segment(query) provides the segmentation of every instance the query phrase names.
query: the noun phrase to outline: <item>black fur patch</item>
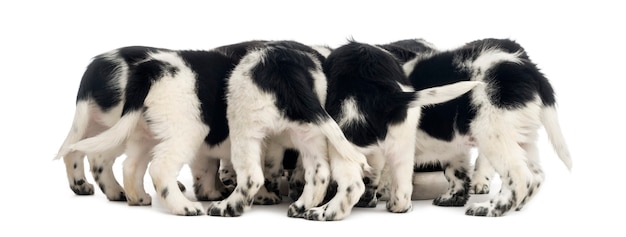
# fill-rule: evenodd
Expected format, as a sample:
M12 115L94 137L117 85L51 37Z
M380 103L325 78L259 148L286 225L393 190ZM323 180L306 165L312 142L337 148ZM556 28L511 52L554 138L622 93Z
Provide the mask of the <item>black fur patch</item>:
M211 128L209 133L205 139L205 143L212 146L218 145L226 139L229 133L228 122L226 118L226 104L225 93L226 79L236 64L236 60L214 51L180 51L179 54L196 75L196 91L198 98L201 103L202 117L203 122Z
M83 185L85 182L85 180L81 179L77 180L74 180L74 185Z
M105 112L120 103L122 93L121 89L118 85L119 74L117 74L121 67L120 63L124 63L130 68L140 60L146 58L147 54L157 50L156 48L137 46L119 48L116 56L120 57L120 62L112 60L106 55L102 55L96 56L93 60L87 67L82 77L77 96L77 102L91 98L93 98L96 103Z
M77 96L77 101L85 100L90 97L94 98L95 101L105 112L116 105L120 102L121 94L120 88L115 85L116 72L118 65L114 62L112 62L103 57L96 57L88 66L82 77Z
M298 160L299 153L297 150L291 149L286 149L283 156L283 160L282 162L283 168L287 170L291 170L295 169L297 162L297 158Z
M443 171L443 168L440 162L434 162L430 163L416 164L414 166L414 172L434 172Z
M309 71L316 70L317 66L313 60L308 54L313 51L310 47L294 42L272 42L271 46L266 47L266 51L263 62L256 65L252 70L252 77L255 84L264 91L273 94L276 98L276 105L285 117L293 121L299 121L313 123L319 122L326 117L326 113L320 104L314 88L314 80Z
M150 61L143 62L136 66L132 71L126 87L125 96L126 100L121 114L124 115L132 111L137 111L143 108L144 101L153 83L159 79L165 73L171 72L170 65L157 60L148 60Z
M356 145L364 147L386 137L388 126L406 120L408 104L414 99L414 93L404 93L398 84L410 85L400 65L392 55L373 46L355 42L350 42L332 51L325 62L323 67L328 81L328 94L325 108L335 121L340 121L343 116L342 105L346 100L354 99L358 110L364 117L365 121L345 124L342 129L347 138Z
M165 188L161 191L161 197L164 199L166 199L169 194L169 191L167 187Z

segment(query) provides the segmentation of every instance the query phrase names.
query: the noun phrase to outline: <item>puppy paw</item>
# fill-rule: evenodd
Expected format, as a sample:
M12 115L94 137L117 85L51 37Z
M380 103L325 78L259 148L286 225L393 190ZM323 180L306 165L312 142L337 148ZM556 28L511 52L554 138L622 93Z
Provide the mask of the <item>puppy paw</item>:
M232 191L221 185L218 187L208 187L205 185L200 184L202 183L194 183L193 185L196 198L199 201L219 201L224 199L229 196Z
M304 206L295 203L291 203L288 209L287 215L288 217L299 218L303 218L305 215L306 210Z
M469 194L461 192L450 195L451 194L444 194L438 197L433 200L433 204L437 206L447 206L447 207L451 206L456 207L465 205L469 199Z
M391 198L394 200L389 200L386 205L386 209L390 212L397 213L405 213L411 210L412 208L412 204L410 198L408 199L397 199Z
M349 213L349 211L345 209L341 209L333 208L334 205L328 205L326 204L319 207L312 208L305 212L304 219L308 220L319 221L335 221L344 219Z
M94 193L94 189L93 185L87 182L83 179L77 179L79 180L74 180L74 182L70 187L73 192L78 195L93 195Z
M122 187L118 185L108 185L111 187L107 187L104 183L99 183L100 188L101 190L105 195L109 201L127 201L127 198L125 193Z
M378 202L378 198L376 192L370 192L368 191L370 190L366 191L356 204L355 206L358 207L363 207L372 208L376 207Z
M507 210L511 208L500 205L493 205L489 202L484 202L482 203L475 203L469 206L466 210L465 214L471 216L477 216L496 217L503 216Z
M255 195L254 204L265 205L273 205L281 203L282 199L282 198L275 193L271 192L268 192L263 189L262 189Z
M151 199L152 199L150 195L146 193L141 194L143 195L134 196L128 195L127 198L128 199L127 201L128 205L133 206L147 206L151 205Z
M331 221L336 220L336 215L335 213L329 214L327 216L325 209L322 207L317 207L315 208L311 208L310 210L306 211L303 218L307 220L320 221Z
M486 181L480 182L476 181L472 183L469 190L469 194L489 194L490 190L490 184L489 182L485 180Z
M203 215L204 213L204 208L201 203L197 202L185 202L187 203L183 203L175 205L174 204L172 208L170 208L172 213L176 215L185 216L194 216Z
M211 216L233 217L237 217L242 215L245 209L245 205L243 201L239 202L236 202L232 204L226 201L219 201L215 202L211 202L206 213Z

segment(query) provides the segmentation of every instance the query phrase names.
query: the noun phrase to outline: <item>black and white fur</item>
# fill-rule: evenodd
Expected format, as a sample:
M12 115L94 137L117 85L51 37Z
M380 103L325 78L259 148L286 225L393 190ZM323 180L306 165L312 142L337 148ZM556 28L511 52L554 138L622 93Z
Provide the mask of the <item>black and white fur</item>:
M237 64L223 59L217 60L221 54L212 54L208 55L204 52L159 52L150 55L150 59L140 64L126 90L127 95L122 117L118 123L97 137L81 141L70 148L80 150L105 150L125 142L136 130L136 126L141 120L145 120L149 131L158 141L152 150L153 158L150 173L160 198L172 213L183 215L197 215L203 213L201 204L188 200L177 190L173 188L174 181L182 165L198 160L194 155L210 151L212 155L229 153L230 149L225 148L230 139L223 140L223 146L207 147L202 145L202 141L210 141L214 131L219 132L224 126L208 126L204 123L226 121L226 116L220 115L215 102L224 97L218 93L204 93L203 88L224 88L201 84L213 81L199 78L204 75L201 70L217 70L223 73L209 73L212 79L225 81L225 65L233 66ZM295 135L300 135L303 141L290 141L289 137L278 136L268 140L280 144L294 143L310 146L313 154L309 168L318 171L314 177L319 185L328 181L328 166L323 164L326 160L325 146L321 148L314 145L326 145L326 137L341 145L343 135L336 124L333 131L332 120L327 114L327 120L322 120L321 131L310 131L313 124L299 124L302 120L289 125L296 125L288 129L299 129ZM239 161L235 158L232 163L238 175L238 187L228 199L211 205L209 215L238 216L252 203L252 198L264 182L262 174L259 182L252 178L248 169L241 170ZM308 77L302 78L298 76L306 75L323 76L317 57L313 58L310 50L305 52L281 46L301 45L292 42L278 42L261 50L276 49L297 52L296 58L305 60L296 62L294 74L287 73L287 80L295 79L295 85L288 82L283 84L290 86L305 86L297 92L307 92L315 97L305 97L307 103L320 104L313 90L325 89L325 81L316 80L314 86ZM323 196L323 188L312 187L293 205L291 213L298 213L318 203L316 196ZM229 82L228 108L239 109L260 102L256 96L250 101L231 102L232 91L245 90L245 83L234 86ZM287 111L287 115L306 120L318 116L310 113L310 104L306 104L295 111ZM366 166L364 157L347 146L343 151L358 164L360 159L362 166ZM232 134L239 134L241 129L254 132L254 126L231 130ZM263 118L249 115L259 111L253 110L244 114L246 118ZM249 149L233 146L233 152L249 151ZM269 70L284 69L284 65L273 65ZM230 80L237 82L238 74L236 69ZM238 67L251 65L244 59ZM189 61L200 59L204 62L199 65ZM272 143L268 143L267 153L272 152ZM244 195L243 200L236 200L237 195ZM229 120L229 128L237 128ZM316 142L312 145L308 143L311 139ZM200 53L204 53L203 57L195 57ZM225 209L219 209L222 202ZM196 168L195 161L191 166ZM250 93L242 93L249 97ZM269 74L262 74L263 78Z
M567 167L571 169L572 161L558 122L554 92L548 80L529 58L525 50L516 42L506 39L485 39L475 41L455 49L418 55L404 65L404 70L416 90L463 81L479 81L485 83L467 94L449 102L424 109L417 134L415 160L423 163L440 162L451 185L449 192L434 201L435 205L450 206L463 206L467 200L465 197L470 188L468 172L470 168L469 159L470 149L476 145L478 152L472 190L477 193L488 192L489 179L494 171L501 177L502 185L500 192L488 202L475 203L468 207L465 214L479 216L502 216L511 209L520 210L524 205L536 193L545 177L539 163L537 144L537 130L543 125L556 152Z
M450 156L443 153L441 156L437 155L440 150L438 150L429 156L422 156L423 149L429 150L429 146L419 146L424 141L417 141L418 146L416 152L414 170L415 172L426 171L445 171L441 164L462 164L464 168L456 169L457 165L451 165L448 170L444 174L449 183L447 191L434 198L433 204L441 206L463 206L469 199L471 192L468 192L468 186L470 183L470 178L469 169L465 167L471 163L470 151L468 148L464 148L463 154L455 156ZM422 57L437 53L438 49L431 43L422 39L408 39L406 40L401 40L378 46L387 50L395 56L399 63L403 64L417 57ZM381 199L387 199L389 195L389 186L390 180L387 179L390 175L384 175L376 195L382 196ZM425 129L436 129L437 124L432 124L433 128L429 127ZM388 166L384 168L384 173L389 172ZM476 173L474 175L483 176L483 174ZM425 108L426 112L431 108Z
M230 72L249 48L264 42L253 41L218 48L212 51L160 51L152 52L132 70L125 92L126 99L119 122L99 136L84 140L70 147L71 149L93 151L107 150L125 143L127 147L143 151L134 155L127 154L129 159L145 164L152 158L150 173L157 191L170 211L180 215L198 215L204 213L201 203L188 201L172 184L183 164L189 164L194 178L194 189L198 200L218 200L223 198L226 194L218 176L219 160L206 158L219 158L227 161L230 157L230 147L228 137L228 125L226 119L226 104L224 98L225 80Z
M303 217L307 210L321 203L330 180L330 168L344 171L344 175L354 177L355 193L360 196L364 188L360 179L361 171L368 168L365 157L348 142L337 124L326 112L323 107L326 96L326 80L321 65L328 50L321 48L315 49L292 41L271 42L265 47L253 51L243 58L232 74L228 81L227 99L228 103L227 115L229 124L232 153L231 160L237 175L237 186L231 195L222 201L212 203L208 211L210 215L227 216L239 216L252 205L252 197L264 183L261 161L265 145L269 153L284 147L294 148L299 151L301 162L304 168L306 184L300 198L289 206L288 217ZM329 163L327 148L339 152Z
M132 46L118 49L96 56L88 66L83 75L77 94L75 114L72 126L56 158L63 158L70 187L77 195L92 195L94 192L92 184L88 183L84 173L84 156L87 155L93 177L102 191L110 201L127 201L131 205L149 205L151 201L150 196L143 191L143 173L135 174L141 179L130 178L131 173L124 173L124 188L120 186L113 174L112 166L116 158L124 153L125 146L121 145L99 152L86 153L79 151L70 151L69 146L81 140L97 135L111 127L120 119L124 102L124 92L131 68L146 58L149 53L167 50L141 46ZM130 161L124 162L125 171L135 170L136 164ZM137 169L145 171L146 167Z
M338 122L347 138L358 150L366 155L369 164L372 168L361 181L361 177L348 176L345 168L331 164L333 180L337 183L337 193L326 205L308 210L307 219L328 220L342 219L350 213L352 207L361 199L368 199L360 205L376 206L375 193L383 166L389 164L392 183L391 188L391 197L387 204L387 210L398 213L410 211L411 205L413 164L413 154L416 129L422 106L444 102L467 92L480 83L474 82L467 82L443 87L431 88L420 91L413 90L400 65L392 55L384 49L366 44L351 41L333 51L324 63L324 71L328 79L328 93L325 107L329 114ZM358 187L354 185L361 182L365 183L366 191L362 196L354 192ZM334 149L328 149L331 161L336 159Z

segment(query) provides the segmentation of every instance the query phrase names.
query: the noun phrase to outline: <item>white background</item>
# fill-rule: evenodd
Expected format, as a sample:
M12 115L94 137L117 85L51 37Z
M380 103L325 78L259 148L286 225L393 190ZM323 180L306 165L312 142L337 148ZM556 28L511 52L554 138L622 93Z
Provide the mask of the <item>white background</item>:
M136 233L145 236L189 235L214 236L234 235L239 236L297 236L336 235L369 236L399 233L412 236L517 236L559 234L610 236L624 235L624 155L622 151L624 128L623 105L625 65L624 54L624 8L611 1L474 1L429 3L417 1L317 1L309 3L293 1L229 1L223 4L212 0L202 4L180 0L170 2L108 1L3 1L0 5L0 91L2 153L0 197L0 236L25 236L32 234L79 236L129 236ZM561 124L573 155L574 168L571 173L566 170L541 132L541 154L546 180L541 191L521 212L511 212L500 218L465 217L463 208L447 208L431 206L430 201L414 201L413 211L405 214L386 213L383 203L374 209L355 209L347 219L338 222L320 223L286 217L287 204L275 206L255 206L239 218L223 218L206 216L182 217L168 214L157 200L152 207L130 207L123 203L108 202L99 189L94 196L76 197L68 187L63 162L52 160L67 133L73 116L75 98L81 76L91 57L114 48L132 45L142 45L180 49L206 49L250 39L288 39L310 44L340 45L350 37L369 43L382 43L411 38L425 38L443 49L457 46L472 40L489 37L510 38L518 41L552 82L557 94ZM182 179L190 187L190 179ZM154 193L149 184L147 190Z

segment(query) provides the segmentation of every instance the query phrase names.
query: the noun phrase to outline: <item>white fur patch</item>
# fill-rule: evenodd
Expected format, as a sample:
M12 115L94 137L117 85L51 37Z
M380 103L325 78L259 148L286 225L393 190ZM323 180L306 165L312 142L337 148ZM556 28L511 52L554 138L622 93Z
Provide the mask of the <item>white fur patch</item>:
M358 124L366 122L365 118L359 110L357 106L357 103L355 97L351 97L343 101L341 108L342 108L342 116L340 120L338 121L338 125L342 127L347 126L351 124Z

